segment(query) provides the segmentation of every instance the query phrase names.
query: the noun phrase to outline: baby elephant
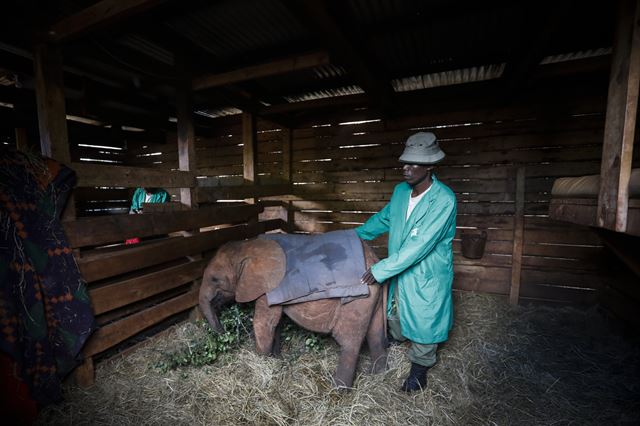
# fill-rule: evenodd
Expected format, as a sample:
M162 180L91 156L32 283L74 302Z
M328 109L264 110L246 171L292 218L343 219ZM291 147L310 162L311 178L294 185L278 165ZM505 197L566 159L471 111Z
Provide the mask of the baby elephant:
M333 377L336 388L351 387L361 345L366 337L372 359L372 372L377 373L385 371L387 360L386 341L382 297L384 288L377 285L369 287L369 296L356 299L342 305L340 298L324 299L284 305L268 305L266 293L278 286L286 272L286 256L280 245L272 240L259 238L250 240L228 243L220 247L205 269L199 295L200 308L213 329L218 332L224 331L216 313L221 307L234 301L241 303L255 301L253 324L257 350L260 354L273 354L280 350L274 343L277 327L283 312L301 327L315 332L331 334L341 348L337 370ZM369 246L362 242L367 269L378 260Z

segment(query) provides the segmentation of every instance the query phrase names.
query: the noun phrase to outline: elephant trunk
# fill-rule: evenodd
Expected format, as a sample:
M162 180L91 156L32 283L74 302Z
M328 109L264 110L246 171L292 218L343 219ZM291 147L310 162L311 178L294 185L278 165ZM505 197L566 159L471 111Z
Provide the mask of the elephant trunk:
M208 298L204 297L200 297L199 304L201 310L214 332L221 334L225 332L224 328L221 323L216 312L212 307L212 300Z

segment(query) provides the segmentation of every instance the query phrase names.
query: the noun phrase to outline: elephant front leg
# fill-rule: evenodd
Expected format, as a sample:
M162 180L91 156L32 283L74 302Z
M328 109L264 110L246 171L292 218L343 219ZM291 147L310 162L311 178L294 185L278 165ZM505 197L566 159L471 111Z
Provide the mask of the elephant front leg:
M371 372L375 374L384 372L387 367L387 339L385 335L385 326L384 311L385 307L380 298L374 310L370 324L368 329L366 338L368 343L371 360ZM382 289L386 292L386 287Z
M268 306L266 296L262 295L256 302L254 312L253 324L256 343L256 349L258 353L265 355L271 355L274 351L274 339L276 330L282 315L282 306L278 305Z

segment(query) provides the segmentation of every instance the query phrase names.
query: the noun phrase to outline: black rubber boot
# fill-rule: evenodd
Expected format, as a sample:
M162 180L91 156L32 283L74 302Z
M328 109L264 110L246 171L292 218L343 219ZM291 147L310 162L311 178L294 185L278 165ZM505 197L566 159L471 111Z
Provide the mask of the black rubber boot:
M427 382L426 374L429 367L414 363L411 364L411 369L407 378L402 385L401 390L405 392L410 392L422 390L426 388Z

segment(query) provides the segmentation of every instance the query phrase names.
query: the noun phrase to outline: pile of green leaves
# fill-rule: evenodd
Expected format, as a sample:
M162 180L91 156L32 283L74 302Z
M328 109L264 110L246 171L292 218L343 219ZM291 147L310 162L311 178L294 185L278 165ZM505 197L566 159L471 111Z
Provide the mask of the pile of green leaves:
M153 366L164 373L182 367L191 366L195 367L212 364L221 358L221 356L236 349L252 337L253 305L242 305L234 304L220 312L219 318L225 330L223 334L216 334L205 320L196 322L197 326L203 329L204 333L200 333L187 343L187 347L166 355ZM324 348L328 337L302 329L286 317L283 317L281 329L282 351L288 353L289 357L296 358L304 352L319 352Z
M222 355L237 347L251 335L253 310L251 307L234 304L221 312L219 318L225 330L222 334L216 334L205 320L197 321L197 326L204 329L204 339L201 335L187 343L187 347L177 352L168 355L154 366L162 372L166 372L183 366L201 366L214 363Z

